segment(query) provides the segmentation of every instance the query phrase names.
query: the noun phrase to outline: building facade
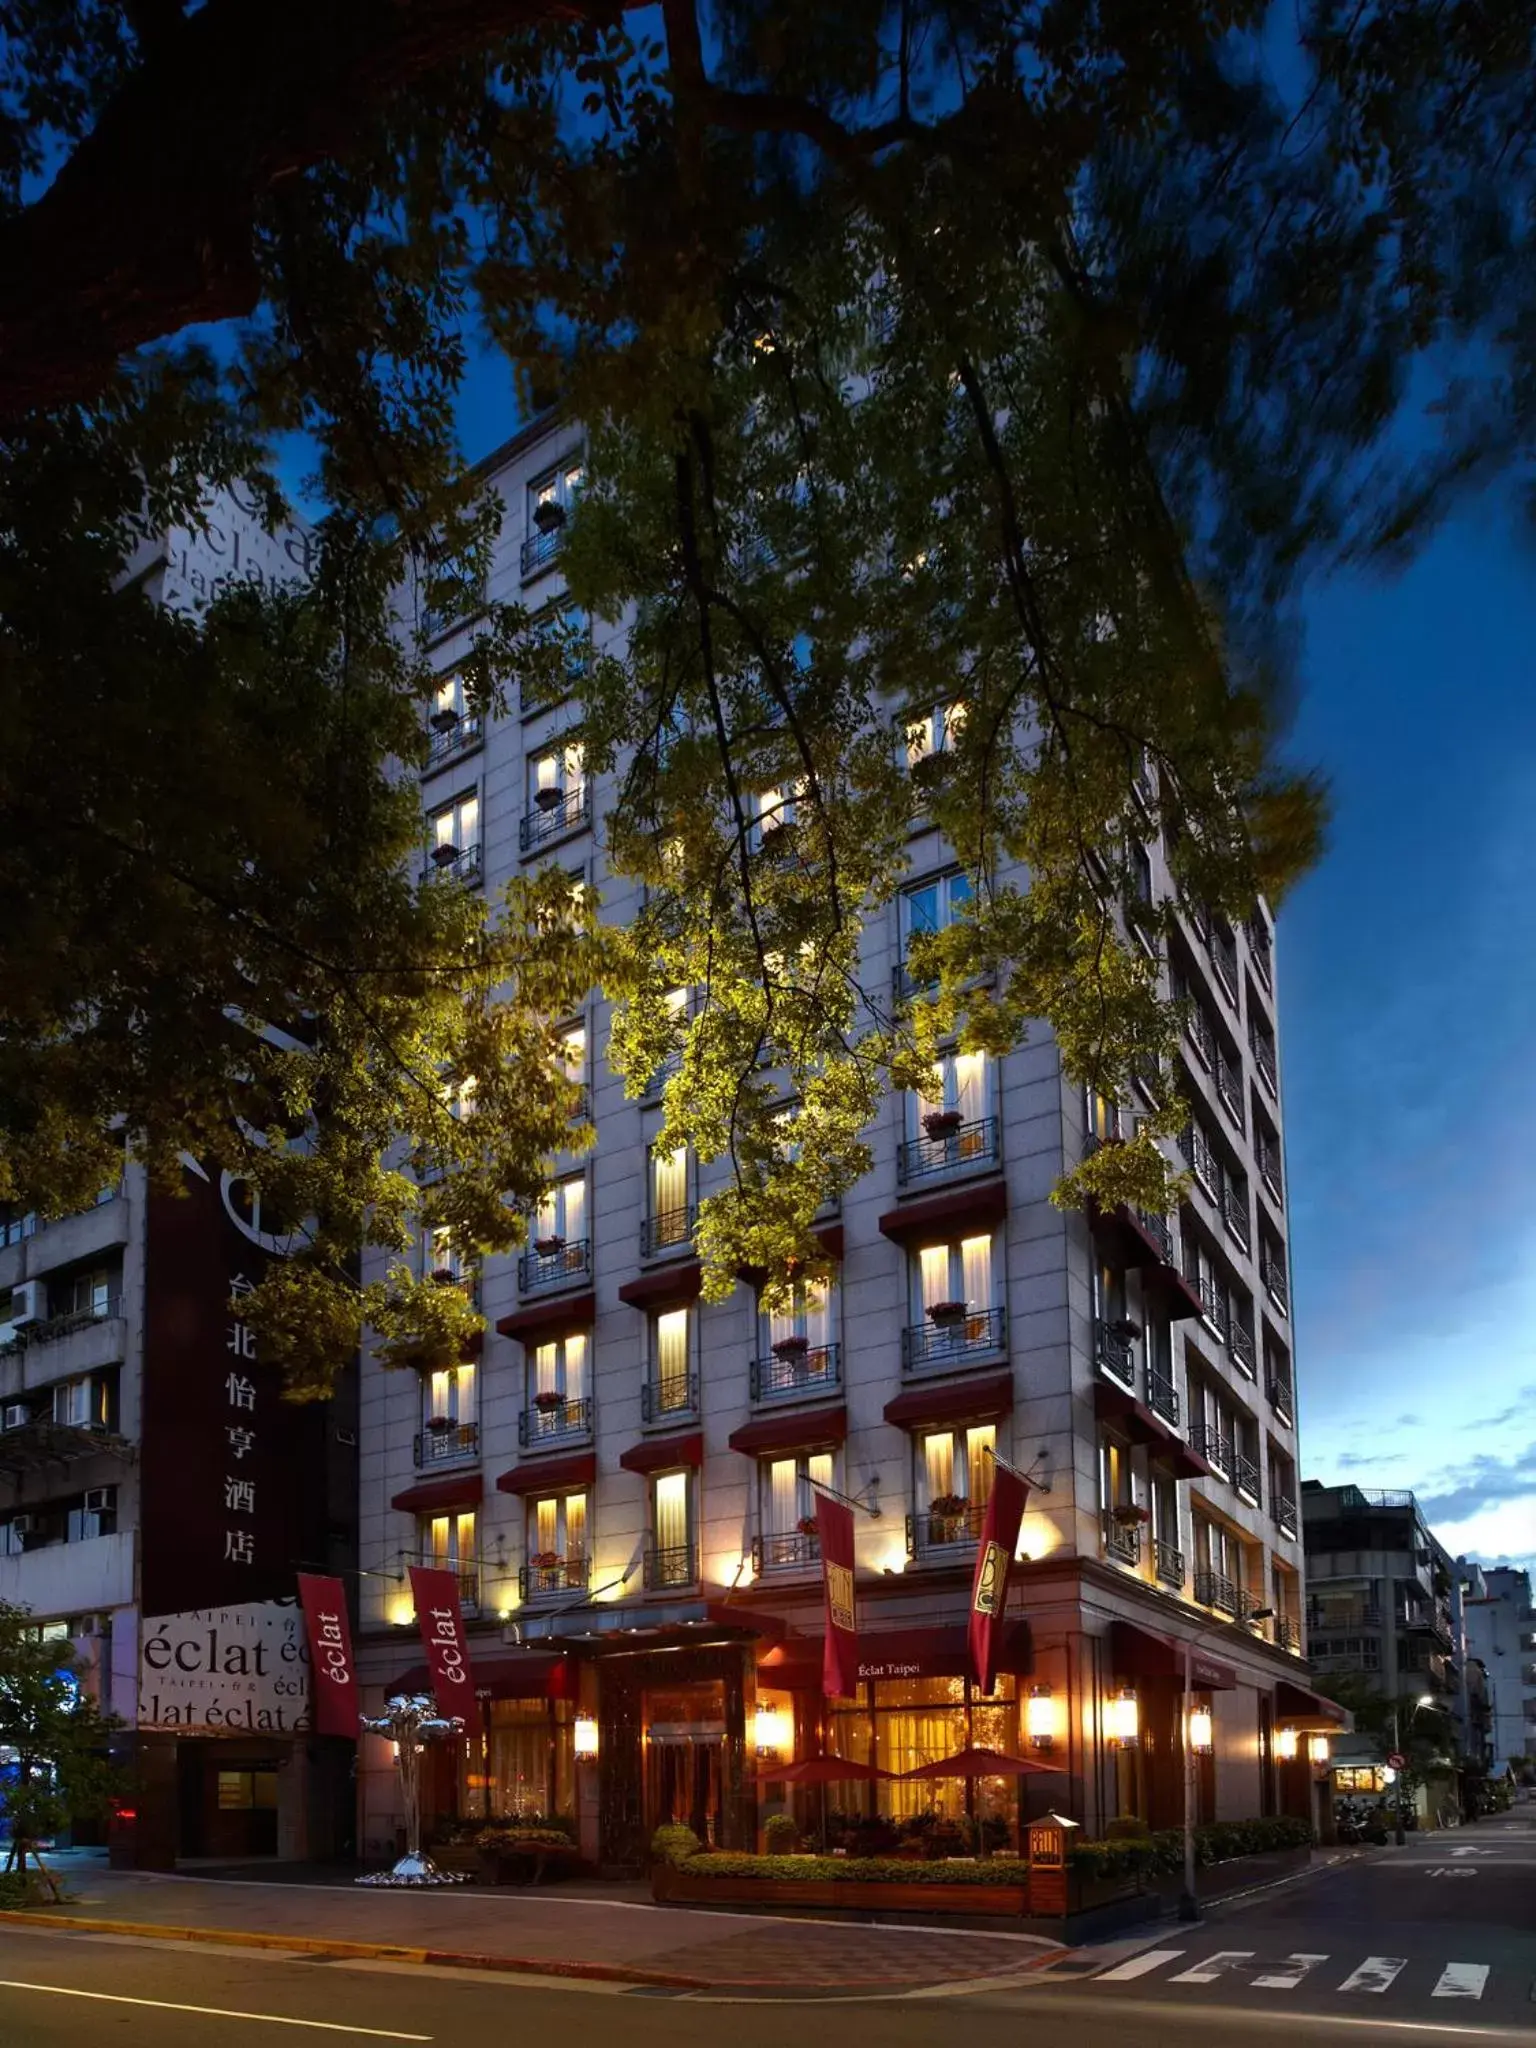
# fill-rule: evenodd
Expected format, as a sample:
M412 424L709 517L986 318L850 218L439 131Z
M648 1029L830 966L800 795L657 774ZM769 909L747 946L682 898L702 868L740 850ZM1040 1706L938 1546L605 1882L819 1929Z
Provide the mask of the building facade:
M1519 1770L1526 1759L1536 1758L1536 1612L1533 1608L1529 1572L1514 1567L1482 1567L1465 1600L1467 1642L1486 1670L1493 1768L1500 1774L1512 1763Z
M116 1746L134 1784L122 1839L127 1860L164 1868L180 1855L329 1854L351 1843L351 1746L317 1741L308 1731L307 1664L293 1601L295 1569L350 1567L356 1550L356 1360L342 1370L335 1400L306 1410L285 1402L238 1315L238 1296L287 1245L265 1232L249 1190L225 1172L188 1163L180 1195L152 1190L131 1166L85 1212L47 1224L31 1213L0 1209L0 1598L29 1609L40 1631L71 1640L87 1689L124 1724ZM147 540L131 570L158 603L188 608L209 600L227 575L289 581L305 571L303 535L267 537L250 507L224 495L210 501L206 527Z
M947 1054L934 1101L892 1095L870 1134L873 1170L820 1225L837 1282L768 1317L745 1280L725 1303L702 1305L691 1222L720 1169L654 1149L660 1102L630 1098L605 1061L610 1009L598 996L568 1022L566 1072L589 1089L596 1147L563 1160L524 1253L462 1271L444 1246L420 1246L423 1269L476 1289L488 1323L478 1357L426 1378L364 1360L362 1393L360 1669L370 1711L392 1684L422 1682L405 1569L414 1560L458 1571L487 1724L485 1739L436 1757L431 1805L438 1818L557 1812L576 1817L585 1851L605 1865L635 1864L657 1823L682 1818L712 1842L753 1846L770 1804L753 1787L756 1762L831 1752L900 1772L976 1742L1033 1758L1024 1810L1061 1809L1095 1832L1118 1814L1174 1825L1182 1808L1184 1647L1192 1647L1201 1811L1226 1817L1311 1809L1307 1735L1331 1723L1307 1676L1273 932L1262 908L1244 929L1182 916L1163 970L1190 1008L1177 1066L1152 1084L1187 1097L1190 1198L1176 1217L1063 1215L1048 1199L1062 1169L1123 1134L1138 1105L1083 1101L1044 1031L1000 1060ZM635 886L607 872L595 826L612 792L587 778L570 706L468 715L454 666L468 642L467 619L435 643L440 683L422 792L425 865L465 887L493 891L526 866L551 861L600 889L608 918L634 914ZM581 482L580 430L545 421L483 465L506 510L489 588L560 617L562 515ZM984 1699L966 1675L965 1624L993 1453L1032 1475L998 1683ZM817 1484L857 1500L860 1696L828 1706L821 1694L822 1586L813 1519ZM946 843L917 831L901 901L866 932L864 986L901 987L907 937L953 917L968 886ZM872 1828L928 1808L1018 1822L1012 1780L841 1791ZM376 1855L392 1848L398 1812L387 1744L362 1744L360 1839ZM893 707L891 743L914 759L943 740L944 707ZM1167 869L1148 823L1145 889L1167 894ZM618 629L575 619L605 645Z

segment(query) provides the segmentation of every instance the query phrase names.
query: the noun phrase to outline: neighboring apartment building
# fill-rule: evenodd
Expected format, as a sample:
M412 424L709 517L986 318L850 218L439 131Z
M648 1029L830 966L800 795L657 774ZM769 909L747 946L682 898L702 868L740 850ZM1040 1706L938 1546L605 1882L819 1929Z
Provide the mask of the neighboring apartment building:
M1477 1587L1469 1589L1464 1606L1469 1647L1486 1669L1494 1769L1501 1774L1506 1765L1536 1757L1536 1613L1533 1609L1529 1572L1513 1567L1482 1567Z
M1182 1807L1182 1649L1192 1642L1202 1812L1230 1816L1312 1809L1306 1732L1331 1726L1335 1713L1308 1688L1272 928L1261 910L1243 930L1195 914L1181 921L1166 969L1191 1006L1177 1071L1155 1082L1188 1094L1191 1195L1178 1217L1063 1215L1048 1199L1062 1168L1120 1134L1137 1105L1084 1104L1044 1030L1000 1060L949 1053L934 1102L893 1095L870 1134L874 1166L821 1227L837 1280L770 1318L745 1280L726 1303L701 1305L691 1221L722 1169L654 1151L660 1104L629 1098L604 1061L611 1012L599 996L569 1022L568 1072L590 1088L596 1148L563 1160L525 1251L456 1277L477 1289L489 1323L478 1357L427 1379L364 1361L359 1666L370 1708L392 1684L423 1682L405 1570L412 1559L453 1567L460 1580L488 1731L484 1742L435 1753L429 1808L439 1814L574 1813L586 1851L609 1865L636 1862L655 1824L676 1816L716 1843L752 1844L766 1810L753 1796L753 1760L831 1750L900 1771L976 1742L1034 1756L1052 1771L1025 1780L1027 1812L1059 1808L1095 1831L1122 1812L1174 1825ZM454 665L468 641L466 621L436 642L441 684L421 791L427 860L463 886L493 892L526 864L553 860L601 889L610 918L634 912L637 892L607 872L595 823L612 791L587 777L569 707L467 716ZM563 515L581 481L580 430L546 420L517 436L482 467L507 510L490 589L558 612ZM992 1451L1034 1474L998 1686L984 1701L966 1675L965 1626ZM812 1518L818 1482L857 1498L861 1696L828 1709L821 1696L822 1585ZM870 923L862 967L868 989L900 983L908 935L954 916L967 884L938 834L918 831L900 904ZM364 1848L391 1849L398 1807L388 1745L369 1737L361 1753ZM852 1787L839 1798L890 1814L966 1802L962 1785ZM942 744L943 707L893 707L892 747ZM1147 889L1167 892L1163 851L1148 833ZM1012 1783L978 1787L984 1810L1014 1811ZM455 1272L440 1246L422 1245L423 1270Z
M355 1360L342 1374L336 1402L306 1409L285 1403L231 1303L285 1247L262 1230L247 1189L227 1174L188 1165L182 1198L150 1190L132 1167L85 1212L45 1225L33 1214L0 1208L0 1598L30 1608L41 1631L72 1640L89 1690L125 1724L117 1749L135 1777L127 1855L145 1865L168 1865L179 1854L325 1854L351 1840L350 1746L309 1739L302 1634L292 1602L296 1567L351 1564L356 1484ZM214 501L206 535L173 534L146 548L134 568L161 603L185 604L209 595L222 573L280 575L300 537L271 541L233 500Z

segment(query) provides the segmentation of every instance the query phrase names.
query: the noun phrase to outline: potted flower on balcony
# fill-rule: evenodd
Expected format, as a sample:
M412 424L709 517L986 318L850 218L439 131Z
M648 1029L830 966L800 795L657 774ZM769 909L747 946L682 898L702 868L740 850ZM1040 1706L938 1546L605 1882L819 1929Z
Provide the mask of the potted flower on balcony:
M815 1537L819 1532L818 1523L815 1515L801 1517L797 1523L797 1533L806 1537Z
M436 1267L433 1271L431 1277L434 1283L441 1285L451 1285L456 1283L459 1277L457 1272L452 1266L445 1264Z
M450 841L441 843L434 847L431 857L435 865L441 868L452 864L460 858L460 848Z
M1126 1316L1109 1321L1108 1328L1109 1334L1122 1341L1129 1342L1139 1338L1142 1333L1141 1325L1133 1318Z
M962 1497L952 1493L946 1493L935 1497L930 1504L930 1512L933 1517L952 1522L966 1513L967 1503Z
M936 1326L942 1328L954 1328L965 1321L967 1313L967 1302L955 1300L944 1300L929 1305L927 1312L930 1321Z
M782 1337L773 1343L771 1348L775 1356L785 1361L799 1361L805 1358L809 1349L809 1341L806 1336L793 1334Z
M533 794L533 799L541 811L557 811L565 801L565 791L556 782L547 782L542 789L536 789Z
M445 734L452 731L459 722L459 714L450 707L444 705L432 713L429 723L433 731L439 734Z
M1150 1514L1146 1507L1136 1503L1118 1503L1111 1510L1111 1517L1117 1525L1128 1527L1146 1525L1150 1520Z
M441 1435L454 1427L452 1419L445 1415L433 1415L427 1420L426 1427L429 1432L435 1435Z
M937 1109L925 1113L922 1118L923 1131L930 1140L939 1141L954 1135L960 1128L963 1122L962 1113L957 1109Z
M531 1567L541 1571L559 1570L564 1560L559 1553L552 1551L542 1551L532 1555L529 1560Z
M535 1251L542 1258L554 1258L565 1250L565 1240L562 1235L551 1233L538 1237L535 1241Z
M546 1414L558 1412L565 1407L565 1396L556 1390L545 1390L537 1393L534 1398L534 1408L540 1412Z

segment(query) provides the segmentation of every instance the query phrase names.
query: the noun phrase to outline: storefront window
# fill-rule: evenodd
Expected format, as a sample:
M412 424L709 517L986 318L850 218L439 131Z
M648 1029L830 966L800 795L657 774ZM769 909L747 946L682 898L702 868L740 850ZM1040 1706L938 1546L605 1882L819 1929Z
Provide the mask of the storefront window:
M968 1747L987 1747L1012 1756L1020 1753L1017 1690L1013 1677L1003 1676L990 1696L980 1696L972 1682L956 1676L875 1681L865 1688L867 1702L838 1708L829 1719L829 1747L835 1755L902 1773L950 1757ZM871 1811L899 1825L929 1814L958 1821L993 1820L1012 1832L1016 1801L1013 1781L1002 1777L976 1780L938 1778L907 1783L882 1781L868 1788ZM857 1796L850 1787L849 1806L857 1804Z
M465 1745L469 1752L462 1766L459 1812L465 1818L518 1819L529 1822L545 1817L574 1815L573 1710L568 1702L533 1698L483 1701L486 1727L483 1758L475 1753L481 1745Z

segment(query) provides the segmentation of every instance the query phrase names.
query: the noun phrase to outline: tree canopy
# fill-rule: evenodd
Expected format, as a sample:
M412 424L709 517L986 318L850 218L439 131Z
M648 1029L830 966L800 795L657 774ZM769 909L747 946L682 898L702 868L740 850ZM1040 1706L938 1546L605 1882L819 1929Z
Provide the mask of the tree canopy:
M309 2L263 9L161 0L0 7L0 703L2 707L0 1197L57 1213L88 1197L125 1143L167 1181L181 1149L224 1157L309 1229L309 1251L265 1283L252 1311L297 1392L320 1392L369 1317L395 1357L454 1356L469 1308L403 1275L365 1296L352 1274L359 1239L402 1251L417 1223L445 1225L469 1252L517 1244L575 1103L558 1076L558 1024L591 985L619 1002L612 1054L637 1091L671 1052L665 1134L733 1167L699 1222L708 1292L757 1267L773 1286L817 1260L811 1216L865 1167L862 1135L883 1089L922 1078L945 1036L1000 1051L1043 1019L1072 1078L1116 1098L1166 1053L1180 1020L1127 916L1156 944L1172 910L1137 908L1134 838L1160 830L1185 898L1235 919L1282 893L1318 848L1322 792L1280 763L1292 591L1312 565L1404 550L1462 486L1531 453L1533 13L1528 5L1307 6L1295 37L1259 6L1186 0L1149 10L877 0L829 11L794 0ZM646 881L646 911L622 934L551 873L487 906L419 873L413 790L433 661L405 591L440 611L478 589L498 511L455 441L454 406L470 353L485 340L508 360L525 412L556 403L587 430L586 481L565 554L574 595L629 638L579 673L518 606L479 609L465 686L483 708L576 695L591 763L622 770L602 832L612 867ZM157 612L125 570L143 533L235 478L268 493L297 447L319 515L319 571L307 595L238 591L193 621ZM914 817L942 826L974 881L969 915L914 947L901 999L858 987L860 929L899 889ZM1058 1195L1166 1207L1178 1185L1159 1145L1185 1114L1168 1099L1135 1136L1073 1170ZM1433 402L1432 431L1392 435L1409 398Z
M68 1640L43 1638L27 1610L0 1602L0 1746L11 1759L0 1787L0 1806L9 1830L6 1869L25 1877L29 1861L56 1898L59 1887L39 1856L39 1844L64 1830L74 1820L103 1816L119 1786L119 1775L108 1758L108 1739L116 1724L80 1686L74 1653Z

